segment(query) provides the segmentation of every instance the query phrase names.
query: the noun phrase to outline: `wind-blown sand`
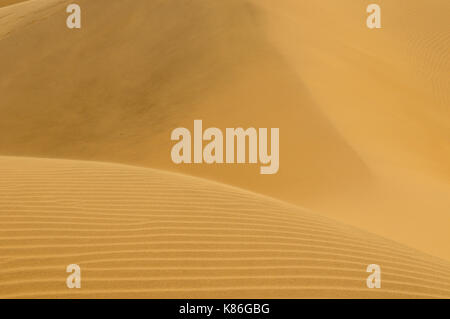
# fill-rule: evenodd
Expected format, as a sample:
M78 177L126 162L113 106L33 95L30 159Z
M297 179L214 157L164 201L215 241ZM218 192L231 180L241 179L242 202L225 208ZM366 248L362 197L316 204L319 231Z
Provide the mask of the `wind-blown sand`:
M376 236L347 227L292 205L240 189L192 177L150 169L104 163L7 157L0 157L0 266L0 297L150 297L195 298L228 297L251 298L368 297L450 297L450 264ZM81 266L82 289L68 290L65 285L65 266L75 263ZM382 268L382 289L366 289L366 266L377 262Z
M30 0L0 0L0 7L4 7L8 6L22 2L28 1Z
M14 185L20 181L43 190L49 185L59 188L60 176L44 164L94 166L87 170L102 180L103 167L114 165L62 161L68 159L123 163L156 169L114 167L113 172L134 191L147 193L152 190L123 177L122 170L129 169L144 176L173 176L162 170L193 175L280 199L439 257L450 260L450 169L450 57L449 2L445 0L378 1L382 8L383 30L368 30L365 25L367 1L229 0L225 1L177 0L78 0L82 10L82 30L69 30L65 25L67 0L31 0L11 5L12 1L0 1L0 155L61 159L52 163L33 159L4 158L9 178L0 181L11 192L0 196L15 205L0 211L1 216L11 216L26 194ZM191 128L194 119L202 119L205 127L280 127L280 173L272 176L259 176L259 165L175 166L170 160L170 132L179 125ZM52 268L43 272L48 293L16 277L0 291L7 296L66 293L64 283L59 268L71 258L57 258L58 252ZM36 196L24 222L35 223L44 215L64 213L90 215L68 199L56 205L53 200L66 194L50 191ZM116 184L113 194L107 189L91 196L98 199L100 213L110 219L116 210L101 199L124 195L123 207L133 208L118 212L122 219L140 220L138 207L151 204ZM52 235L64 236L44 229L36 234L52 245L47 248L18 249L19 261L9 265L9 271L39 282L28 268L23 271L22 260L53 251ZM344 273L358 281L345 281L343 296L390 296L389 291L367 292L359 279L366 277L364 262L376 263L368 259L359 260L357 273ZM425 284L418 279L419 286L442 290L425 291L413 286L409 295L448 296L448 287L433 279ZM22 172L18 181L8 173L42 164L46 167L41 187L25 180L40 181ZM66 243L84 234L85 248L94 256L98 246L90 246L98 233L87 233L86 228L98 229L87 222ZM93 291L80 293L101 296L109 284L122 288L120 282L96 281L101 272L91 272ZM399 286L391 286L392 296L406 294L411 275L395 270ZM101 187L95 180L76 180L78 189ZM415 252L409 252L415 258L422 258L425 265L447 265ZM154 189L155 203L168 200L171 195ZM338 289L327 280L325 286L336 290L323 290L321 296L336 296ZM316 296L320 290L293 290L296 296ZM240 220L244 214L237 208L246 201L226 208ZM276 297L289 293L265 289L259 296ZM82 203L92 200L90 193L79 191L76 200ZM278 217L295 215L299 209L289 205ZM131 228L116 228L128 235L125 241L145 239L134 237ZM294 286L308 287L297 268ZM111 231L103 242L119 244L121 240ZM153 294L147 290L139 296L164 296L160 285ZM16 233L8 232L0 244L8 246ZM22 234L22 245L40 242ZM322 282L311 273L311 287L318 287ZM353 239L364 245L368 235L358 235ZM271 213L262 209L253 212L256 217ZM386 253L398 245L388 241ZM211 249L211 256L228 257ZM256 292L242 288L245 294L255 296ZM217 296L233 292L217 289ZM447 270L435 277L449 278ZM335 256L335 265L347 258ZM126 260L120 267L135 266ZM259 266L273 265L265 259ZM305 263L297 256L297 266ZM220 191L232 189L221 185ZM187 205L195 196L181 203ZM264 274L278 274L279 269ZM157 276L149 271L148 279Z

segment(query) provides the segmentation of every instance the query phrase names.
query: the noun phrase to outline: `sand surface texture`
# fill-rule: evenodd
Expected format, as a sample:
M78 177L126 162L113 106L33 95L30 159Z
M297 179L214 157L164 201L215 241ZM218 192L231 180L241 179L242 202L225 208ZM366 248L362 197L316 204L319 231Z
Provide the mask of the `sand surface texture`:
M73 1L59 0L0 1L0 189L0 296L161 297L300 297L329 296L348 297L449 296L450 260L450 37L449 0L378 0L382 10L382 29L372 31L365 26L367 1L239 0L215 1L191 0L78 0L82 10L82 29L73 31L66 27L66 5ZM179 126L193 130L193 120L202 119L204 127L280 128L280 173L273 175L259 175L259 165L174 165L170 159L170 132ZM74 292L65 288L66 264L82 264L84 289ZM367 291L365 266L374 263L383 266L383 290Z

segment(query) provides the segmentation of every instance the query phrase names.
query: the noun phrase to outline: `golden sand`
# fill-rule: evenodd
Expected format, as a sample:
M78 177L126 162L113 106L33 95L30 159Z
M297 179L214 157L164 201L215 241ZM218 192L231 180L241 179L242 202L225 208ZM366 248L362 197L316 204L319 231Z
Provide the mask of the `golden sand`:
M197 178L150 169L106 163L7 157L0 157L0 296L33 298L60 297L130 297L207 298L217 297L236 298L293 298L334 297L389 298L450 297L450 264L388 240L342 225L293 205L237 188ZM382 289L366 289L366 266L377 262L382 268ZM65 268L70 264L78 264L82 270L82 289L67 289Z
M154 192L154 205L113 182L114 190L97 185L103 178L103 167L111 167L112 177L131 169L136 175L175 176L161 171L187 174L240 188L245 200L220 211L244 218L249 191L282 200L450 261L450 33L447 14L450 2L446 0L377 1L382 6L382 30L369 30L365 25L367 0L326 1L268 0L184 1L183 0L76 1L82 8L82 29L72 31L66 27L65 0L32 0L10 5L10 1L0 1L0 155L60 159L50 163L99 168L98 180L72 178L78 190L77 203L99 202L86 211L59 190L62 176L56 169L53 174L48 161L4 158L6 173L20 170L17 181L11 173L9 179L0 179L9 196L2 194L3 205L9 205L0 214L7 220L16 209L23 215L18 221L33 225L46 215L79 214L73 221L83 223L78 230L101 230L89 214L104 213L106 218L145 221L156 204L176 197L168 192L157 192L158 186L135 184L124 177L120 181L136 192ZM366 275L362 260L354 269L358 273L330 273L325 264L323 272L303 272L299 256L320 256L313 246L306 255L297 255L297 264L281 263L292 268L292 285L281 280L279 270L261 270L262 276L277 278L280 290L253 288L265 282L260 277L248 281L251 287L229 288L241 282L240 270L211 270L213 279L223 274L235 279L217 281L217 296L448 296L448 265L419 253L405 253L420 258L430 270L436 262L442 271L432 275L419 269L404 274L406 267L389 272L396 283L384 292L367 292L359 280ZM280 127L280 171L272 176L258 175L259 165L177 166L170 160L170 133L176 127L192 127L193 120L202 119L205 127ZM1 244L16 249L18 259L8 270L17 276L8 287L0 280L1 293L6 296L67 294L59 268L70 259L55 251L55 263L32 264L37 256L46 256L64 234L38 231L13 240L16 231L5 234ZM110 285L131 296L182 296L181 283L139 286L134 270L124 270L113 282L100 278L101 270L91 272L90 284L94 292L82 291L81 294L120 296ZM131 238L117 238L111 230L103 241L106 246L90 246L99 232L67 233L72 237L60 243L69 245L69 256L132 243L126 250L152 237L136 238L132 228L117 228ZM46 289L38 289L28 281L38 280L27 267L54 267L42 272ZM142 277L157 281L158 276L180 278L180 272L144 271ZM398 245L388 241L383 251L395 259L382 259L390 266L392 262L409 263L389 250ZM193 280L194 296L205 296L209 283ZM144 168L124 168L113 164L66 162L65 159L131 164ZM178 214L190 212L196 195L179 203ZM281 210L276 218L291 218L293 212L305 212L296 206ZM257 218L274 212L254 209L252 223L270 224ZM103 200L114 196L125 196L117 209ZM24 213L19 204L34 193L33 204ZM210 256L231 257L214 251L214 244L221 241L211 238ZM80 250L71 251L78 236L86 236ZM330 257L333 265L346 265L346 258ZM320 279L324 272L334 278L335 285ZM139 264L126 260L117 267L137 267ZM365 244L366 235L358 235L351 240ZM407 286L412 276L421 288ZM21 188L36 187L27 196ZM265 259L258 267L267 267L273 264ZM184 249L178 242L171 244L175 249ZM182 177L187 184L199 180ZM106 271L107 263L95 266ZM39 174L39 163L47 168ZM109 216L118 210L121 217ZM88 190L99 187L93 195Z

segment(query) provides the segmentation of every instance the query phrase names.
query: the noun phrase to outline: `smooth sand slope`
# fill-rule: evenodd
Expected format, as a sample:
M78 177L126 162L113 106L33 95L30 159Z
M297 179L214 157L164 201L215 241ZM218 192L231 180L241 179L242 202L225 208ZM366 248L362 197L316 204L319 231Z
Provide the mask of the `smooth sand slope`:
M292 202L450 260L448 225L450 221L450 135L448 59L450 45L447 13L450 3L445 0L380 1L383 11L383 30L370 30L365 27L367 1L274 1L130 0L79 0L83 14L82 30L66 29L65 0L33 0L0 9L0 154L119 162L187 173L230 184ZM170 160L170 131L179 126L191 127L193 119L202 119L205 126L230 127L281 127L280 172L273 176L259 176L258 167L174 166Z
M292 205L240 189L197 178L150 169L122 165L92 162L5 157L0 158L0 297L145 297L198 298L225 297L241 298L356 297L450 297L450 264L395 243L316 215ZM382 290L366 289L366 266L377 262L382 268ZM70 290L65 286L66 265L80 264L82 271L82 289Z

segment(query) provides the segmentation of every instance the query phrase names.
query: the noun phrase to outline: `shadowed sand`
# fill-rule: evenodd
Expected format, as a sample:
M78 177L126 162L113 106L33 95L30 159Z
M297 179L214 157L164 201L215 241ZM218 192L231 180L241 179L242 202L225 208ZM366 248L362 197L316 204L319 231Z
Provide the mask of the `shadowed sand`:
M32 0L0 9L0 155L9 155L118 162L180 172L207 178L292 202L345 223L354 225L449 260L450 186L449 46L448 13L450 4L447 0L381 1L383 30L370 30L365 27L367 1L334 1L254 0L201 1L165 0L76 1L82 6L82 30L69 30L66 26L65 0ZM191 127L194 119L202 119L205 127L280 127L280 173L273 176L259 176L257 166L174 166L170 160L170 131L179 126ZM127 189L120 188L116 196L127 196ZM163 193L161 200L173 195ZM394 292L407 290L396 286ZM320 283L312 281L310 286L315 287ZM435 291L432 295L446 295Z
M238 298L270 298L331 297L335 298L428 297L450 297L450 264L374 235L369 234L308 212L301 208L247 191L197 178L150 169L104 163L7 157L0 158L0 297L126 297L211 298L215 297ZM65 288L66 268L70 264L79 264L82 270L82 288L75 291ZM382 267L382 289L367 289L366 284L366 266L374 262Z
M63 5L66 1L62 0L35 0L13 1L4 1L0 0L0 40L10 35L10 32L23 28L32 27L37 23L46 19L51 15L57 12L65 12ZM4 49L3 44L0 48L3 52Z
M30 0L0 0L0 7L3 7L22 2L28 1Z

